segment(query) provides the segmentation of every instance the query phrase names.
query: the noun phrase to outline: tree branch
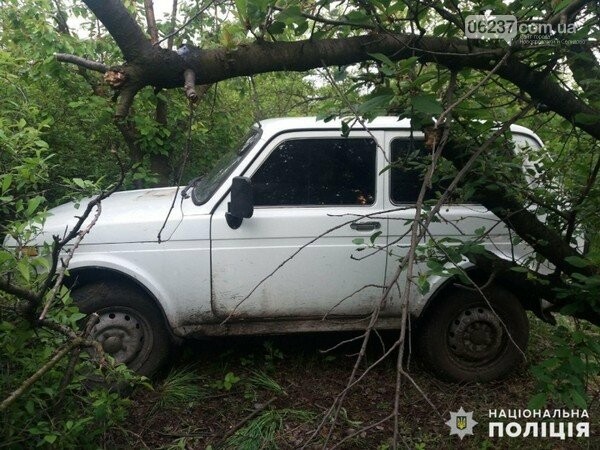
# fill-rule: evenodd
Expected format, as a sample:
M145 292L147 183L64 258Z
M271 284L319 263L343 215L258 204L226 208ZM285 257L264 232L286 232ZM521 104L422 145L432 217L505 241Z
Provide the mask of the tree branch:
M120 0L83 0L84 2L107 29L122 52L125 59L130 62L149 54L152 52L152 46L145 34Z
M71 63L83 68L99 72L104 73L108 70L108 66L98 62L85 59L74 55L61 53L55 53L54 55L57 61Z
M144 0L144 6L147 23L148 29L151 39L151 43L153 44L157 43L159 39L158 30L155 17L153 4L153 0Z

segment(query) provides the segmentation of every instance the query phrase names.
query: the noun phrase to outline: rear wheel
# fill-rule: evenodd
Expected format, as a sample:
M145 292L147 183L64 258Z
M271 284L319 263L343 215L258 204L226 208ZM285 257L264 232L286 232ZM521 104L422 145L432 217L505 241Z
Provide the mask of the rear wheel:
M134 371L142 375L150 376L156 372L165 361L169 354L172 344L171 338L167 330L161 313L149 297L138 289L126 284L103 281L82 286L73 292L73 296L81 311L86 314L97 313L100 318L91 331L91 336L101 344L104 351L114 358L116 362L125 364Z
M509 374L523 359L528 340L529 326L526 314L517 298L507 290L499 287L493 287L484 292L489 303L478 292L467 290L458 290L437 300L426 313L418 337L418 344L422 360L426 367L441 378L455 382L490 381L500 379Z

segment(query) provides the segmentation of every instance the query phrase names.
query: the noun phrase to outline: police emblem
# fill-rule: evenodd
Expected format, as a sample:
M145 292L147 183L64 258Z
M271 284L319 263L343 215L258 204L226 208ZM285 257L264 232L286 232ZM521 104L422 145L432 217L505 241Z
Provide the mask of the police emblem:
M450 435L456 434L461 440L467 435L473 435L473 427L478 424L473 418L473 412L466 412L462 407L456 412L450 412L451 417L445 424L450 427Z

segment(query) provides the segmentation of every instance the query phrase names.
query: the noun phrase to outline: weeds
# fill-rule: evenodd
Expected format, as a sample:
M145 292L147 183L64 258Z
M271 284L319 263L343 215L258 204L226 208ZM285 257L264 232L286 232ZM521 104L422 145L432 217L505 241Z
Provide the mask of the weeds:
M197 375L192 367L180 367L172 370L160 384L157 389L158 399L153 407L153 412L163 409L174 409L179 408L185 404L189 405L193 404L202 398L205 395L200 387L200 377Z
M270 449L276 449L280 447L276 441L277 435L283 428L284 422L295 421L308 422L313 420L315 416L313 412L291 409L285 409L277 410L276 409L266 411L251 421L244 427L239 430L230 438L226 442L225 447L231 449L247 450Z
M253 375L249 378L249 382L258 388L261 388L272 391L278 394L285 394L284 389L272 378L264 372L260 371L255 371Z

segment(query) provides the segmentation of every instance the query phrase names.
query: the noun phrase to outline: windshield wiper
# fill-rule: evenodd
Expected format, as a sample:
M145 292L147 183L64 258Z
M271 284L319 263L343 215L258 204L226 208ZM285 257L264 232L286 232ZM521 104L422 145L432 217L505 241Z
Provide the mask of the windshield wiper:
M197 183L205 176L204 175L200 176L199 176L192 179L181 192L181 194L182 198L186 199L190 197L188 193L189 190L196 187Z

